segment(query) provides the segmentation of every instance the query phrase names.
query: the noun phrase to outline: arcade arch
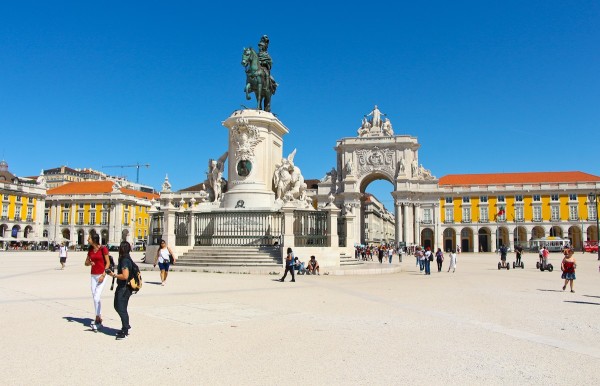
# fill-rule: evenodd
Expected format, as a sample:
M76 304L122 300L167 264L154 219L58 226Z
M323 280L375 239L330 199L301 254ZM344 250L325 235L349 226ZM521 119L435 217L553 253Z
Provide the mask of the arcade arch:
M545 231L543 227L539 226L535 226L532 230L532 239L539 239L545 237Z
M421 232L421 241L420 243L423 247L432 249L432 251L435 247L434 238L434 233L432 229L428 228L424 228Z
M448 228L444 230L443 235L443 240L444 250L447 252L452 251L456 251L456 231L452 228Z
M478 232L479 252L492 252L491 229L487 227L483 227L485 228L480 228Z
M464 252L473 252L473 233L472 229L468 228L463 228L461 231L461 251Z
M598 239L598 231L596 226L594 225L592 225L587 228L586 236L588 241L597 241Z
M559 226L552 226L549 232L550 237L556 237L563 238L563 231L561 227Z
M517 226L514 231L514 246L518 245L525 246L527 243L527 229L523 226Z
M580 227L576 226L571 226L568 230L568 237L570 241L570 245L576 250L581 250L583 249L583 245L582 243L583 239L583 235L582 230Z

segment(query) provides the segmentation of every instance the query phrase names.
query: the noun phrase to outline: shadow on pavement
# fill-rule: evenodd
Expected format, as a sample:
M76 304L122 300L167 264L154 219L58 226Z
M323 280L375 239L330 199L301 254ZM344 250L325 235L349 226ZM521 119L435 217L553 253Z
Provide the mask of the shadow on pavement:
M89 327L87 331L92 332L92 330L90 326L93 319L89 318L81 318L69 316L67 316L62 318L66 320L69 322L75 322L80 324L85 327ZM108 336L115 337L117 333L121 330L120 329L116 329L104 326L97 332Z
M159 285L163 284L161 282L153 281L144 281L144 283L149 284Z
M564 302L580 304L595 305L600 305L600 303L589 302L579 301L575 301L565 300Z
M583 295L584 297L599 298L600 298L600 296L588 295Z
M537 289L538 291L549 292L565 292L562 290L546 289Z

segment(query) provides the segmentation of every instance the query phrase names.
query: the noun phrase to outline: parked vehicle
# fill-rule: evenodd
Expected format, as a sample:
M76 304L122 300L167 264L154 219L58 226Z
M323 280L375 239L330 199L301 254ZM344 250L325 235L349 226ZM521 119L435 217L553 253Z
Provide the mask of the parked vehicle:
M586 252L593 253L597 253L598 251L598 241L586 241L584 244L584 251Z

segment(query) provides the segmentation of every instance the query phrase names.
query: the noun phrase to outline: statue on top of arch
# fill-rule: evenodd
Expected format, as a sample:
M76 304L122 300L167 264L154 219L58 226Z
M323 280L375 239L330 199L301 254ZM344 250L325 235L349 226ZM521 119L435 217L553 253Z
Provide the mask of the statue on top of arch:
M391 122L387 116L379 110L377 105L375 105L373 110L370 113L363 116L361 127L357 131L359 137L372 136L393 136L394 134ZM382 121L382 116L386 117Z

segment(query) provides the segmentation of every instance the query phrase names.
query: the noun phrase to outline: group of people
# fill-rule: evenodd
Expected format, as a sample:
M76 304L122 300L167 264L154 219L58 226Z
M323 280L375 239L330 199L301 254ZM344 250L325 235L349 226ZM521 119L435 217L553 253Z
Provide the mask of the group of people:
M112 265L113 263L107 247L100 244L100 236L95 233L91 233L88 238L89 247L84 265L90 266L90 285L94 305L95 319L90 325L92 331L97 331L103 327L101 296L107 280L107 276L112 277L117 284L114 296L114 308L121 320L121 328L116 335L116 339L125 339L129 334L131 328L127 307L133 290L129 285L134 264L131 255L132 248L130 243L126 241L120 242L118 253L118 261L116 267ZM162 239L155 260L154 267L158 263L160 270L161 282L163 286L167 278L170 264L176 261L173 253ZM67 249L65 245L61 245L59 256L62 268L64 269L67 256Z
M442 267L444 260L444 255L440 247L434 254L430 247L425 247L417 246L415 251L416 265L420 267L420 272L430 276L431 272L431 262L436 261L437 265L438 272L442 272ZM453 249L449 254L449 265L448 272L452 271L455 272L456 268L456 253Z
M401 263L401 256L404 251L400 248L395 248L391 245L382 244L378 246L373 245L367 246L355 246L355 258L359 260L368 261L373 261L373 256L377 257L380 263L383 263L383 261L388 261L391 265L393 258L394 254L397 254Z
M283 283L289 271L292 277L291 282L295 282L295 275L296 271L299 275L306 275L304 274L313 275L320 275L320 269L319 264L314 255L310 257L310 259L307 263L301 262L299 258L294 255L292 248L287 248L286 257L285 271L283 277L278 280Z

